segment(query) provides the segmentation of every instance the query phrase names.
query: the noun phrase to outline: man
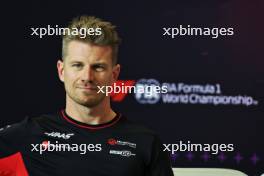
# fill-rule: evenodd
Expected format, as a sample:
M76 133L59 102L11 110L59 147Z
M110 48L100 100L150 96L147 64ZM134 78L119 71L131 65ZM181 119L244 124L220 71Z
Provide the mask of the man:
M99 176L173 176L169 160L168 154L162 151L162 144L156 134L142 126L129 121L121 114L112 110L110 104L110 97L98 90L104 86L111 86L118 78L120 70L120 66L117 62L118 45L120 40L114 26L110 23L94 17L87 16L83 16L73 20L69 26L70 31L63 36L62 59L57 62L57 66L59 78L64 84L66 92L66 108L55 114L43 115L33 118L28 118L20 123L4 128L0 131L0 173L4 174L24 176L31 175L48 176L69 176L76 175ZM88 29L92 34L88 35L84 35L73 33L73 29Z

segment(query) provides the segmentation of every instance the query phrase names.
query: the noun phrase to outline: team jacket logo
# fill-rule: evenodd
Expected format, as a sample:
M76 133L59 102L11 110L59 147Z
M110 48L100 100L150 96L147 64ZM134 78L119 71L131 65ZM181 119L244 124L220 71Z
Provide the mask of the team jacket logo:
M125 141L122 141L111 138L112 139L108 139L107 143L108 141L108 144L113 145L121 145L128 146L132 148L136 148L136 144L134 143L129 142Z
M125 150L121 151L115 150L110 150L109 153L111 154L124 156L127 157L134 156L137 154L135 154L130 151Z
M59 138L68 139L75 134L72 133L68 133L68 134L56 132L50 132L52 133L45 132L46 135L49 136Z

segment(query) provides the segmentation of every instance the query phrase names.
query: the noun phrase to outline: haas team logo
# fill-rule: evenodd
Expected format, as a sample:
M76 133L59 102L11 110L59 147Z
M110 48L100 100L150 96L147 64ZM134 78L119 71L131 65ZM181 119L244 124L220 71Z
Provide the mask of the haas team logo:
M45 132L45 135L57 138L69 139L69 138L75 134L72 133L68 133L68 134L56 132L50 132L52 133Z
M116 140L112 138L110 139L108 139L107 143L108 141L108 144L112 145L116 145L117 144L117 140Z
M114 145L112 146L117 145L128 146L132 148L136 148L136 144L131 142L118 140L111 138L109 139L108 139L107 143L110 145Z

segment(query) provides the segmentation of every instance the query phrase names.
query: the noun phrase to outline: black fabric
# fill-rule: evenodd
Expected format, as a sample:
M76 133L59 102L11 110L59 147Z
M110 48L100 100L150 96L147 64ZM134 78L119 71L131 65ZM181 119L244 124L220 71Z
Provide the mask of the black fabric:
M170 161L167 153L162 151L162 144L158 136L152 131L139 124L130 121L125 117L119 114L110 122L103 124L94 126L80 123L68 116L64 111L56 113L32 118L27 118L20 123L9 126L10 127L0 129L0 158L19 152L21 153L27 170L29 175L44 176L70 176L74 175L97 176L173 176ZM48 151L48 150L41 152L33 149L33 145L38 147L34 149L40 149L40 145L36 145L45 142L51 144L67 144L67 148L61 148L61 151ZM41 149L45 149L44 144Z

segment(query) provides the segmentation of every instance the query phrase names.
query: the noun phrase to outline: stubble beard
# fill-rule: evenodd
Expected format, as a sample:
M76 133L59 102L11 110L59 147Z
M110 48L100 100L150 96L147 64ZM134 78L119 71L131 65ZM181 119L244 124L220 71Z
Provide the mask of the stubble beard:
M79 88L74 88L72 91L70 90L65 89L68 96L70 98L75 102L83 106L91 108L96 106L98 105L105 99L106 95L102 93L99 93L95 92L91 93L79 90L77 89Z

